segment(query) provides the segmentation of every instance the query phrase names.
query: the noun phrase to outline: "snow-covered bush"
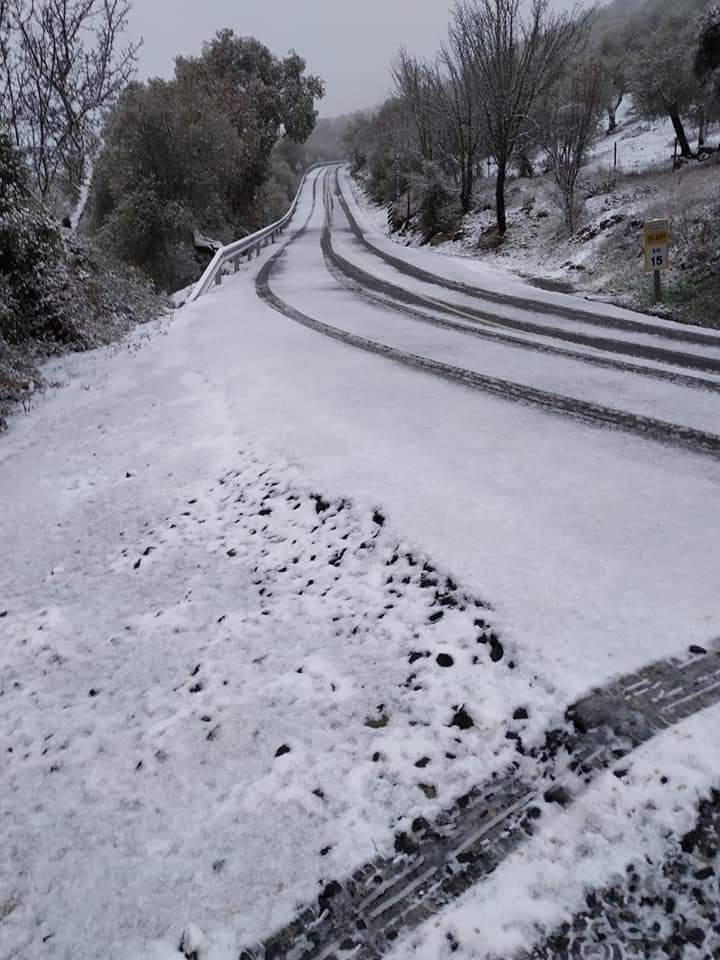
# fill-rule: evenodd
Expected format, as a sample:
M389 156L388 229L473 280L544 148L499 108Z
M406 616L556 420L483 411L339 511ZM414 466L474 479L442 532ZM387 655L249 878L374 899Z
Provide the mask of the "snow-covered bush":
M413 182L420 227L428 241L439 233L448 234L454 232L460 219L461 211L458 197L436 163L424 162L422 174L413 178Z
M64 236L57 222L29 193L27 171L22 157L7 136L0 133L0 306L0 336L9 343L43 342L50 349L59 344L85 348L110 339L121 317L127 317L127 325L136 320L144 320L157 311L159 302L133 272L116 266L87 238Z
M58 223L30 194L28 173L23 158L7 135L0 132L0 427L2 410L11 401L19 399L32 384L41 381L33 362L44 355L64 350L86 349L109 342L128 330L133 325L159 315L165 303L153 293L147 282L129 268L117 265L91 240L75 235L65 236Z
M58 227L44 210L34 202L29 193L29 176L22 157L7 134L0 130L0 288L2 295L0 306L0 335L6 340L17 343L33 335L33 328L52 309L48 299L48 281L57 267L61 254L61 239Z
M178 289L196 280L208 262L193 246L192 240L195 220L191 209L179 202L164 198L160 187L153 178L130 185L118 194L111 213L105 219L97 235L98 242L116 259L144 271L160 289L171 290ZM209 233L216 234L218 230L209 226Z

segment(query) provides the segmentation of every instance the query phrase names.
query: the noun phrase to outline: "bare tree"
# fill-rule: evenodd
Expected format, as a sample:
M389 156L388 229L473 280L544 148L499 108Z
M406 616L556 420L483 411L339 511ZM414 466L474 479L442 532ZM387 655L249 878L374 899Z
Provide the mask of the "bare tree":
M576 66L551 92L546 101L546 108L542 111L543 123L541 138L551 164L552 172L562 203L566 225L571 234L576 230L576 188L580 173L587 160L589 149L597 133L603 110L603 72L598 65L591 64L584 66Z
M472 63L472 48L466 35L456 21L452 21L449 30L448 42L441 48L439 63L444 75L438 77L436 99L445 128L449 148L459 172L460 202L463 213L468 213L471 208L475 174L479 152L484 140L484 122L476 93Z
M103 111L109 107L134 73L139 44L121 45L132 0L0 0L0 109L18 145L27 152L38 193L45 199L62 176L77 192L86 177L90 158L96 145Z
M434 157L434 120L433 101L436 94L436 83L434 70L431 66L419 60L401 48L391 63L391 70L395 86L396 95L404 102L412 117L416 130L418 150L422 160L431 161Z
M527 132L530 117L537 100L546 93L583 38L589 14L565 13L550 13L548 0L533 0L528 14L524 17L520 14L521 0L462 0L454 11L455 29L461 33L470 47L477 99L481 109L489 145L497 165L496 200L497 226L501 237L507 232L505 185L508 169L517 146Z

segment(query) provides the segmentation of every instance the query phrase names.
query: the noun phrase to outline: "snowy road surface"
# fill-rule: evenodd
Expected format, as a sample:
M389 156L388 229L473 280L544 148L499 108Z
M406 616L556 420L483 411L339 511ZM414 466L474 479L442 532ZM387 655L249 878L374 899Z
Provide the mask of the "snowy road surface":
M181 929L192 920L208 934L211 960L225 960L289 921L299 906L376 854L392 854L396 837L517 761L516 735L531 749L593 686L720 637L720 337L528 287L476 264L399 248L375 233L344 175L321 171L310 178L281 254L269 269L270 253L156 330L117 349L57 361L48 373L64 387L15 420L0 442L0 665L0 957L133 959L174 957ZM631 862L670 857L696 815L698 800L719 784L716 706L651 739L636 753L625 778L604 773L569 810L549 805L531 842L454 908L397 945L398 957L485 956L532 946L577 910L585 885L602 887Z

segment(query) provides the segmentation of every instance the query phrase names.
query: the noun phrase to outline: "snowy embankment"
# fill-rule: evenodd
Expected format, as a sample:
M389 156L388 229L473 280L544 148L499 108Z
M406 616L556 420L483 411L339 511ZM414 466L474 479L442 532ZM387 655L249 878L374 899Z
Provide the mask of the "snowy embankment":
M636 116L631 98L627 97L618 113L618 127L614 134L599 137L578 183L578 195L583 199L579 228L568 238L552 177L538 173L532 179L512 178L507 186L509 232L500 246L497 242L494 214L494 178L481 178L476 185L475 211L463 219L455 239L433 242L428 251L484 262L509 277L522 277L540 286L570 292L708 326L720 326L720 314L712 296L699 293L693 286L702 286L704 276L696 277L692 271L710 269L717 260L719 245L716 228L720 170L717 157L673 171L674 131L668 119L648 121ZM652 284L644 273L642 257L642 222L658 217L672 220L673 243L670 272L664 280L681 288L661 308L652 303ZM378 230L389 236L386 212L367 200L359 188L355 195ZM394 236L398 244L417 248L422 238L416 233ZM720 140L720 128L715 124L708 129L708 144L715 148Z
M154 341L56 361L47 374L67 387L12 423L0 446L0 540L6 548L0 584L0 812L0 956L129 960L174 955L181 929L193 920L210 936L212 960L225 960L289 919L297 906L377 852L389 852L414 816L431 816L515 757L515 731L530 745L561 718L565 706L597 682L720 635L716 572L720 567L720 516L702 506L718 501L719 463L564 420L455 387L314 335L260 304L251 283L263 258L158 329ZM696 798L718 782L711 714L661 737L638 756L627 785L608 775L580 808L550 817L519 862L533 864L505 925L487 915L499 939L530 943L533 919L550 923L576 907L581 877L600 883L631 857L657 853L688 825ZM565 883L568 850L594 847L579 878ZM662 795L647 786L660 759L677 777ZM657 804L665 845L642 812L646 799ZM481 895L505 911L508 893L496 885ZM420 955L435 958L432 928ZM303 223L311 207L307 190L296 222ZM517 883L518 862L506 864L510 884ZM511 720L521 706L529 718Z

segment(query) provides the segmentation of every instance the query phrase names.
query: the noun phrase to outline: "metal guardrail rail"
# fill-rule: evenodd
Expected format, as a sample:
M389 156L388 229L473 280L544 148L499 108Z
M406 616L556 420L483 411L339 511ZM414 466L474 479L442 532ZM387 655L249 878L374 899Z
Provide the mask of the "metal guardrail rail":
M299 198L309 174L315 170L334 164L326 162L318 162L308 167L304 174L292 203L284 216L275 222L242 239L220 248L195 286L189 298L188 303L196 301L207 293L213 285L222 285L223 276L232 268L232 272L237 273L242 259L246 255L248 262L255 256L259 256L260 250L270 244L274 244L278 236L288 224L296 211Z

